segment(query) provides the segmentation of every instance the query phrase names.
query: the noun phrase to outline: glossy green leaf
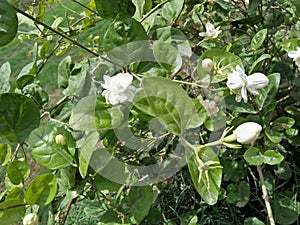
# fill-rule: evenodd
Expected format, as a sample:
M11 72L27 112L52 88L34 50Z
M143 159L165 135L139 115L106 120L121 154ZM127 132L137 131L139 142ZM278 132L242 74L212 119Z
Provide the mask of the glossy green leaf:
M161 12L163 18L166 19L167 23L169 24L173 23L175 19L179 16L184 6L184 0L178 0L174 1L171 1L167 3L162 7Z
M272 129L276 130L277 131L284 131L284 130L292 128L295 123L295 120L293 118L287 117L281 117L277 119L272 123Z
M257 50L261 47L267 36L268 31L267 29L263 29L263 30L258 31L254 36L251 41L250 46L253 49Z
M9 62L7 62L3 64L0 68L0 93L4 93L9 92L10 88L10 84L9 81L11 73L11 67Z
M257 166L262 165L264 161L264 157L261 153L259 149L255 147L250 147L244 154L244 158L247 162L249 165L253 165Z
M176 83L168 79L159 77L147 77L142 80L142 84L143 89L136 94L134 100L134 105L144 112L153 117L158 118L165 128L171 133L179 135L183 133L186 129L197 127L204 123L203 118L204 117L199 114L195 105L180 86Z
M29 135L33 129L34 129L39 125L40 117L39 109L35 102L30 98L20 94L12 93L6 93L0 95L0 137L8 140L14 143L20 143L26 139Z
M19 221L21 220L25 213L25 206L23 201L19 199L9 199L1 203L0 204L0 217L1 225L10 225L15 224ZM14 206L19 206L17 207L12 207ZM5 209L8 208L10 209Z
M73 157L75 153L75 149L76 145L73 136L66 130L64 128L51 126L46 124L45 126L41 126L33 131L29 137L29 148L34 159L41 165L48 168L53 170L63 168L71 165L75 165ZM57 135L63 135L66 140L66 144L62 145L58 144L55 139Z
M274 171L275 175L281 179L286 180L290 179L290 178L292 175L292 170L288 162L284 161L281 162L281 163L277 165L277 168L274 168Z
M110 180L98 174L97 174L94 181L95 183L95 185L98 191L102 191L107 190L111 192L117 192L122 186L122 184L117 183Z
M36 204L42 206L48 205L54 198L56 196L57 188L57 181L56 176L50 173L46 173L48 174L43 174L36 177L29 185L25 193L25 200L27 204Z
M274 101L275 96L277 92L278 86L279 88L280 78L280 74L278 73L273 73L269 75L268 76L269 82L268 86L260 90L260 92L258 96L257 94L256 100L259 107L265 111L263 112L268 112L272 110L275 106Z
M104 50L112 61L121 65L128 65L133 62L142 61L147 58L147 52L151 53L149 49L149 43L147 42L148 38L143 26L137 21L134 18L123 17L110 24L104 36L103 41Z
M217 202L219 194L222 178L222 167L220 164L217 154L209 147L205 147L200 150L199 153L188 153L187 155L192 154L188 161L188 168L192 178L193 183L196 189L205 202L210 205L214 205Z
M10 160L11 154L12 150L11 152L11 147L7 144L0 144L0 165L6 165L6 163Z
M274 130L271 130L271 129L267 127L267 128L264 129L264 132L270 141L277 144L278 143L280 143L284 135L284 133L283 132L279 132Z
M268 54L264 54L262 55L256 60L254 62L251 66L249 70L249 74L251 74L253 72L257 71L261 66L264 60L272 58L270 57L272 56Z
M211 49L213 50L208 50L203 53L200 58L203 60L203 59L207 58L211 59L216 67L221 68L221 74L220 72L215 75L212 80L213 83L222 81L226 79L227 77L227 73L231 73L233 68L234 70L238 64L242 68L243 68L243 64L241 59L237 56L231 53L221 49ZM200 59L198 64L197 71L197 72L200 77L202 77L208 73L202 69L201 61Z
M273 165L279 164L284 158L285 157L280 154L280 153L273 150L268 150L263 153L264 159L264 161L266 164Z
M90 130L92 131L102 129L110 129L120 125L123 119L123 113L120 107L115 107L111 108L105 101L104 97L101 96L99 97L91 95L80 100L76 105L73 110L72 115L70 119L70 124L73 129L78 130Z
M182 65L182 61L181 57L179 53L171 44L161 41L156 41L153 46L153 50L154 56L156 60L163 68L167 70L169 74L173 74L179 71Z
M15 160L11 162L10 162L7 167L7 173L8 177L13 184L17 185L24 182L29 176L30 174L30 168L25 161Z
M86 176L90 160L92 155L99 140L99 136L97 132L93 132L87 137L85 139L79 151L79 170L80 174L83 178Z
M148 215L150 208L154 202L158 195L157 190L152 190L152 188L148 186L134 186L130 188L128 199L129 197L130 211L130 219L133 224L136 224L140 222Z
M16 35L17 34L18 26L18 19L15 11L13 7L5 0L1 0L0 3L0 47L5 45L12 41Z

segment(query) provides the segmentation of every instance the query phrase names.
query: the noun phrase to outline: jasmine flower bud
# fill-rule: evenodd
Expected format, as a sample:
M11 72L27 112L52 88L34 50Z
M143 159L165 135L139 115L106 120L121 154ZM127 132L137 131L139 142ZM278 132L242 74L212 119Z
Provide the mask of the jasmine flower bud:
M58 145L62 145L62 146L66 145L66 139L63 135L59 134L55 136L55 141Z
M241 143L242 144L253 144L258 137L260 133L262 130L262 126L259 124L255 122L247 122L238 126L233 132L234 136L235 135L237 142Z
M23 224L26 225L38 225L39 221L38 215L35 213L29 213L31 214L26 215L23 220Z
M214 62L210 59L209 58L205 58L202 62L202 68L207 72L211 72L214 66Z

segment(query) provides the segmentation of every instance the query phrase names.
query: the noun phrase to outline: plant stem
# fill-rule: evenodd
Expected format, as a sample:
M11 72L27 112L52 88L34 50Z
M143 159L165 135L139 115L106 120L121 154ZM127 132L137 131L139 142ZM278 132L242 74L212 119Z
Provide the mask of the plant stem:
M257 170L259 175L261 186L263 194L263 198L265 202L266 207L268 215L268 220L269 218L270 225L275 225L275 223L271 207L269 200L268 192L267 191L264 178L263 175L261 166L257 166Z
M11 206L5 206L7 207L0 208L0 213L2 211L6 211L7 210L16 208L28 205L24 203L20 204Z
M68 202L65 213L64 213L61 223L61 225L64 225L68 216L70 210L73 202L73 199L70 199Z
M141 23L153 13L162 6L172 0L167 0L163 2L162 2L154 7L154 8L149 11L146 15L141 18L139 22Z
M87 52L93 55L111 63L122 68L123 67L114 62L102 56L86 47L75 40L71 38L65 34L57 30L56 30L48 25L38 20L32 16L15 7L14 8L15 10L21 14L35 22L35 23L40 25L44 27L58 35L68 40L74 44L75 45L81 48Z

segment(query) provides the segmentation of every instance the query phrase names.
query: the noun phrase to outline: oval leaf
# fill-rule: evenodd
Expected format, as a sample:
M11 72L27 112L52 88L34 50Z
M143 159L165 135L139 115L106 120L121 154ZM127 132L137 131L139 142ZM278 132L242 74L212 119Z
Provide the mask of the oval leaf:
M266 151L265 151L263 155L264 157L264 161L266 164L273 165L279 164L284 158L284 156L283 156L279 153L273 150L268 150Z
M9 199L1 203L0 204L0 217L1 225L9 225L14 224L21 220L25 213L25 206L23 201L19 199ZM12 207L14 206L19 206L17 207ZM5 209L8 208L10 209Z
M28 137L32 130L36 128L39 124L40 118L40 113L38 107L32 99L23 95L14 93L5 93L0 95L0 137L8 140L14 143L19 143L23 141Z
M251 165L258 166L263 164L264 160L264 158L262 154L261 154L259 149L255 147L250 147L244 154L244 158L250 166Z
M48 173L50 174L44 174L37 177L30 183L26 191L25 195L25 199L27 204L37 204L41 206L44 206L50 203L54 198L56 194L57 190L57 180L55 176L55 175Z
M41 165L50 169L58 169L66 167L70 165L74 165L73 159L72 155L74 155L76 146L75 141L73 137L69 132L62 128L58 127L53 127L49 125L45 125L47 126L42 126L34 130L31 134L28 140L30 148L29 148L34 159ZM66 145L57 144L55 139L57 135L61 135L65 137L66 141Z
M18 160L15 160L8 164L7 171L7 173L8 177L13 184L17 185L24 182L29 176L30 174L30 169L26 162Z

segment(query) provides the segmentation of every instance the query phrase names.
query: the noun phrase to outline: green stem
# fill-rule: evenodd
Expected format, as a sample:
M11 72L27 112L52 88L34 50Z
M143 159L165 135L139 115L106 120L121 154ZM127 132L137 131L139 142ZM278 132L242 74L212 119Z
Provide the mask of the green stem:
M164 5L165 4L169 2L170 1L172 0L167 0L163 2L162 2L156 6L151 10L144 16L141 18L139 22L141 23L153 13L158 9Z

